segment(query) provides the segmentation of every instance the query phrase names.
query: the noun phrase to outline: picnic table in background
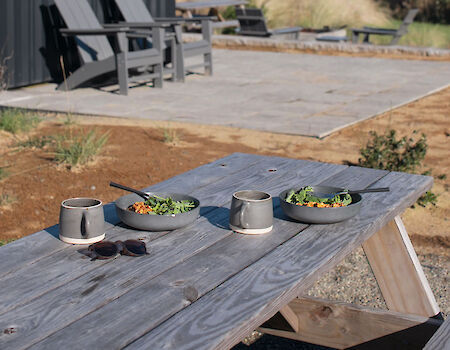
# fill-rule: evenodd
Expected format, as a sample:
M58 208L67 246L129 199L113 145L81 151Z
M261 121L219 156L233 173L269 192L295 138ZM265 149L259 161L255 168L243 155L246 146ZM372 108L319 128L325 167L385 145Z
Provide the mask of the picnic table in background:
M221 14L219 13L218 8L222 7L235 6L244 6L249 2L246 0L213 0L211 1L202 1L188 2L176 3L176 9L182 12L184 17L190 18L194 17L197 10L208 10L208 16L216 16L219 20L212 23L214 29L238 27L240 23L236 20L225 20Z
M108 240L140 239L146 242L150 255L139 257L121 256L117 259L92 261L83 254L85 247L65 244L58 239L57 225L0 247L0 349L32 348L37 349L226 349L233 346L258 327L264 332L327 346L342 348L363 344L385 349L386 342L410 349L422 348L440 325L440 312L399 215L433 185L432 177L349 166L283 158L236 153L146 188L152 192L170 191L191 194L201 201L200 217L193 223L183 228L168 232L151 232L135 230L119 222L112 203L104 206ZM360 213L348 221L326 225L309 225L293 221L282 214L277 194L290 187L318 184L349 188L390 187L390 192L365 194ZM307 290L325 273L362 244L389 310L382 310L306 297ZM274 227L271 233L255 236L236 234L228 228L229 210L232 193L241 189L257 189L270 193L274 198Z

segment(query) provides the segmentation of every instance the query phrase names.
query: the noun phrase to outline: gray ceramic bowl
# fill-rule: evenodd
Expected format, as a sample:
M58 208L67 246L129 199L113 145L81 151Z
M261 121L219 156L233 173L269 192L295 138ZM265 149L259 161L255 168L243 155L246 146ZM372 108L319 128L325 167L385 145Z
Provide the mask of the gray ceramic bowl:
M362 198L359 194L352 194L352 203L349 205L344 207L330 208L323 208L300 206L285 201L287 195L291 189L287 189L279 194L281 207L283 211L287 216L300 222L318 224L327 224L334 223L346 220L358 214L361 208ZM312 186L315 191L323 193L331 193L345 190L342 188L333 187L327 186ZM300 190L300 188L292 188L296 191Z
M165 198L170 197L175 201L184 200L192 200L196 206L191 210L184 213L169 215L157 215L141 214L128 210L128 207L136 202L144 200L143 198L134 193L119 198L115 201L116 211L118 216L122 222L131 227L142 230L149 231L164 231L177 229L187 225L199 218L200 204L199 200L188 195L176 193L154 193L154 194Z

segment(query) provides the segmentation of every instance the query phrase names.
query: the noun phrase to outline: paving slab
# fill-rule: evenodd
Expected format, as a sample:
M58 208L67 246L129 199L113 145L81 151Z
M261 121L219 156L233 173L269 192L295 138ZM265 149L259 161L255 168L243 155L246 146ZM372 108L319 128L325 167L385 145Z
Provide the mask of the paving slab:
M450 82L450 62L422 61L359 57L351 57L214 49L214 76L205 76L200 73L187 76L185 83L164 82L164 87L159 89L144 85L130 88L128 97L119 95L111 87L104 89L82 88L67 92L55 91L56 84L46 84L8 91L0 92L0 105L41 110L119 117L127 117L229 126L317 137L324 137L345 127L377 115L449 86Z

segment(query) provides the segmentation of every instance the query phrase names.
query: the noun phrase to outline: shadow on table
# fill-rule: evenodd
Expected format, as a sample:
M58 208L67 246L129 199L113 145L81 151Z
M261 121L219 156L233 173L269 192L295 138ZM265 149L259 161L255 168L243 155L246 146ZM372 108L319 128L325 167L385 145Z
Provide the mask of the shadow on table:
M205 206L200 208L200 216L205 218L213 225L217 227L225 229L229 229L228 220L229 222L229 214L230 210L227 208L215 206Z
M44 231L48 233L52 236L58 239L59 241L59 225L57 224L55 225L54 225L45 229Z

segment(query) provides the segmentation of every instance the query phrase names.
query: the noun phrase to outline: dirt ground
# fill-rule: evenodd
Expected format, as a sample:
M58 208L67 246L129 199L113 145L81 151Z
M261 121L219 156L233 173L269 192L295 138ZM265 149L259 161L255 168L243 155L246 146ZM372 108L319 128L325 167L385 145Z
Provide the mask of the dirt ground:
M403 216L406 227L414 242L437 253L449 255L450 235L448 221L450 214L449 179L438 175L448 175L450 168L449 146L450 136L450 87L422 99L369 120L347 128L321 140L312 138L223 127L131 119L77 116L70 117L77 123L71 128L94 129L99 133L110 132L109 141L96 161L82 168L72 169L56 164L48 149L14 148L18 140L25 140L32 136L52 135L66 133L68 126L64 122L68 117L47 115L37 129L29 133L16 136L0 131L0 167L5 167L9 175L0 182L0 192L4 202L0 207L0 240L8 240L22 237L57 223L60 203L64 199L77 196L90 196L109 202L124 194L121 190L111 188L108 182L113 181L139 188L143 188L234 152L242 152L321 161L340 164L357 163L360 148L367 144L370 129L382 133L393 128L401 135L411 135L414 129L427 135L428 148L424 169L430 169L435 178L435 184L432 191L438 195L437 206L419 207L407 210ZM164 132L174 132L175 142L164 142Z

